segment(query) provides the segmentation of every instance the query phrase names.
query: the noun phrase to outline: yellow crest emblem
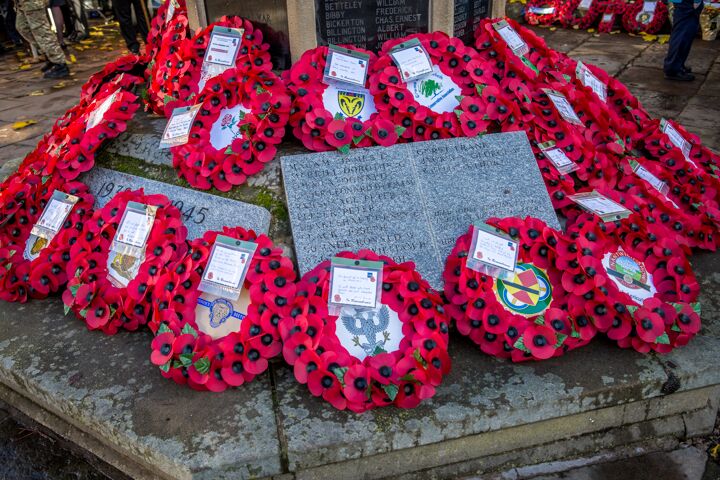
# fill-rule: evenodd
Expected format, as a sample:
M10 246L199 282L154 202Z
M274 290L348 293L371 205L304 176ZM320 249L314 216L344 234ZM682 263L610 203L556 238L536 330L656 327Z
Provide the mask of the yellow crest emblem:
M357 93L354 92L338 91L338 104L342 112L348 117L357 117L362 112L365 102L365 94Z

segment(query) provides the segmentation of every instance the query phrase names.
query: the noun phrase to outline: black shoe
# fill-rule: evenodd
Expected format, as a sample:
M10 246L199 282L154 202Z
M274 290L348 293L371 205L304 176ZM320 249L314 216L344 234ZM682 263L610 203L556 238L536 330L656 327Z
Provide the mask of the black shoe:
M139 55L140 50L138 45L137 44L127 48L131 51L130 52L136 55Z
M70 72L66 64L53 64L53 66L44 74L44 78L49 79L57 79L64 78L70 76Z
M675 81L690 82L695 80L695 76L691 73L685 72L686 71L681 71L673 74L665 73L665 79Z
M48 61L46 61L44 65L40 68L41 72L46 72L52 68L54 64L52 62Z
M691 67L685 66L683 66L681 70L686 73L692 73L692 71Z

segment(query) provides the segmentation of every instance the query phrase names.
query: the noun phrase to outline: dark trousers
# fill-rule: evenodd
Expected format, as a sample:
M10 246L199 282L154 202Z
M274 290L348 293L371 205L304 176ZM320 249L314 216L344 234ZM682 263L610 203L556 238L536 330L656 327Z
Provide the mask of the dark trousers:
M668 53L664 62L664 72L667 74L676 74L680 72L685 64L689 55L693 41L697 34L699 27L699 20L703 7L702 1L697 9L695 8L693 0L682 0L682 3L674 3L674 8L673 25L669 45Z
M137 51L139 48L137 37L138 30L144 40L148 37L148 25L144 11L144 7L141 0L113 0L115 15L120 25L121 33L128 47L132 51ZM134 9L137 22L137 30L132 20L131 7Z

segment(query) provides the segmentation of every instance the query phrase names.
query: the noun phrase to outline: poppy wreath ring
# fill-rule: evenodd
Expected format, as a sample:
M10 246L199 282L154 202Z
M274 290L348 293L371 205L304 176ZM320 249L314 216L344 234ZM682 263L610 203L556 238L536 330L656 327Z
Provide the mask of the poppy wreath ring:
M102 208L95 211L92 217L85 223L81 233L70 249L71 260L67 263L68 286L63 296L66 312L71 311L92 330L101 330L107 334L115 334L119 329L134 330L146 324L151 313L151 293L164 266L179 260L187 250L186 238L187 230L182 221L181 213L164 195L145 195L141 189L134 191L123 191L118 193ZM144 260L126 286L121 288L114 286L108 278L108 266L109 250L127 206L130 201L158 207L147 241Z
M284 72L284 81L293 98L290 119L290 123L295 137L301 140L306 148L315 151L347 150L352 147L362 147L374 145L390 146L396 142L398 138L395 127L392 122L377 115L374 98L366 88L350 84L327 85L323 80L329 48L322 46L315 49L306 51L290 70ZM368 74L374 69L377 58L374 53L360 49L355 49L369 56Z
M532 25L552 25L559 17L559 10L558 3L563 3L556 0L528 0L525 8L525 18L528 23Z
M66 269L69 258L70 246L79 235L83 224L92 213L93 198L86 186L79 182L66 182L59 177L42 177L29 168L3 186L2 195L10 200L0 206L0 296L3 300L24 302L31 298L45 298L51 293L57 292L67 281ZM78 197L78 201L73 207L60 229L50 241L31 235L32 230L56 190ZM27 245L31 238L35 239L34 245ZM27 252L33 259L26 257Z
M444 276L448 313L455 321L458 331L478 344L482 351L492 356L510 358L514 361L543 360L585 345L594 337L596 330L584 315L569 311L570 305L581 301L584 290L589 290L590 284L582 277L581 289L566 289L563 280L563 273L556 265L562 261L571 261L577 258L577 253L564 236L537 219L529 217L523 220L517 218L491 219L486 222L519 242L517 267L512 277L500 280L469 268L467 262L473 234L472 228L458 239L446 262Z
M635 3L631 3L626 5L623 13L622 20L623 25L626 31L636 34L644 33L651 34L656 34L662 29L668 18L668 7L661 1L654 2L655 8L654 12L647 12L643 10L645 1L636 0Z
M651 351L666 353L678 346L685 345L700 329L699 304L695 303L699 293L699 286L685 253L673 238L673 233L662 225L646 223L641 215L635 213L623 221L604 223L596 216L583 213L570 227L568 233L578 244L582 268L586 271L592 268L596 276L605 279L594 298L585 304L587 313L599 330L624 348L633 348L644 353Z
M166 71L161 77L166 81L165 114L168 118L174 108L196 103L193 99L201 91L200 84L202 73L202 66L213 28L217 26L229 28L243 29L243 36L235 63L235 68L245 70L254 75L271 72L272 66L269 50L269 45L263 42L263 36L261 31L253 26L249 20L234 16L228 16L221 19L196 32L192 38L184 40L178 53L172 54L164 59Z
M588 9L579 9L582 0L567 0L559 3L558 12L558 16L561 22L564 27L572 27L585 30L590 27L597 19L604 8L603 4L604 0L593 0Z
M362 250L357 253L343 252L336 255L345 258L383 262L381 306L376 310L349 309L344 306L339 317L329 315L328 300L330 277L330 261L323 262L303 276L297 287L297 294L290 313L280 324L284 358L294 369L295 378L302 384L307 384L312 395L323 398L337 408L360 412L382 406L393 405L403 408L414 408L424 399L433 396L436 388L450 369L450 360L447 352L448 338L448 319L444 312L441 298L418 273L411 262L399 264L387 257L378 255L368 250Z
M380 116L398 126L397 132L402 139L417 141L464 136L469 135L474 136L485 130L486 124L482 119L482 112L476 110L472 113L477 116L477 125L468 133L464 133L459 118L468 106L461 102L462 98L476 95L475 83L467 68L468 64L478 57L475 49L465 46L458 38L451 38L441 32L425 34L416 34L400 39L390 40L384 43L369 82L371 92L375 98L375 106ZM427 52L433 66L433 72L427 76L407 83L403 82L401 75L390 54L391 48L413 39L418 39Z
M95 161L95 153L103 142L116 137L126 129L127 124L139 107L138 97L115 83L111 82L102 86L94 97L82 101L66 125L56 125L47 137L43 138L37 148L47 153L46 161L42 166L41 175L57 175L66 180L74 180L81 174L93 168ZM113 101L94 126L88 129L88 121L95 110L102 108L103 102L115 94ZM32 153L23 162L19 169L23 169L38 160Z
M202 237L191 242L189 252L180 262L165 269L153 294L153 320L150 327L157 334L152 343L151 362L159 367L163 376L197 390L223 391L230 386L240 386L268 369L268 360L279 354L282 348L278 331L279 321L289 315L290 303L295 293L296 274L292 263L268 237L239 227L231 228L225 227L222 232L206 232ZM211 317L209 322L200 326L196 314L201 293L198 289L213 244L219 234L240 240L254 242L258 245L249 266L243 287L248 293L249 301L239 327L224 335L212 336L206 332L213 328L221 328L225 322L234 320L234 313L228 314L228 301L222 302L222 313L226 316L214 325ZM210 308L210 317L214 314L214 302Z
M209 80L198 100L201 105L189 134L188 140L185 144L172 148L173 163L180 177L186 179L194 188L205 189L216 188L222 191L228 191L234 186L244 184L250 176L259 173L270 160L275 157L277 146L282 140L289 115L290 100L280 79L271 72L256 77L241 69L229 69L222 74Z
M170 5L173 0L167 0L160 5L152 19L147 39L145 50L145 56L151 61L156 58L163 46L164 41L168 40L165 34L173 29L171 22L181 16L186 18L187 14L185 0L175 0L178 6L173 9L172 17L168 19L168 13ZM187 18L184 23L187 25Z

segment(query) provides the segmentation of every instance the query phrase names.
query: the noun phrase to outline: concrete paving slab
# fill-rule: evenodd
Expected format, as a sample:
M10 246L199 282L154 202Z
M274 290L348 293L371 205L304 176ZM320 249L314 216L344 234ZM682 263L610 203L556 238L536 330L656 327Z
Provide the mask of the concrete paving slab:
M707 42L697 39L694 43L687 64L692 69L694 73L707 74L715 61L717 54L717 46L712 42ZM633 62L633 66L656 68L662 69L663 65L668 49L668 44L651 43L647 49Z
M705 78L702 74L696 75L696 80L692 82L674 82L665 80L661 65L655 68L636 66L633 65L626 69L618 78L633 92L640 92L651 91L669 95L676 95L681 94L687 96L691 96L697 93Z
M8 388L90 436L100 445L113 450L120 457L129 458L155 478L207 479L254 478L281 473L280 452L269 375L262 375L242 388L217 395L197 392L164 379L149 361L151 336L149 332L123 333L111 337L88 331L77 319L63 316L62 301L52 299L23 305L0 303L0 385Z

